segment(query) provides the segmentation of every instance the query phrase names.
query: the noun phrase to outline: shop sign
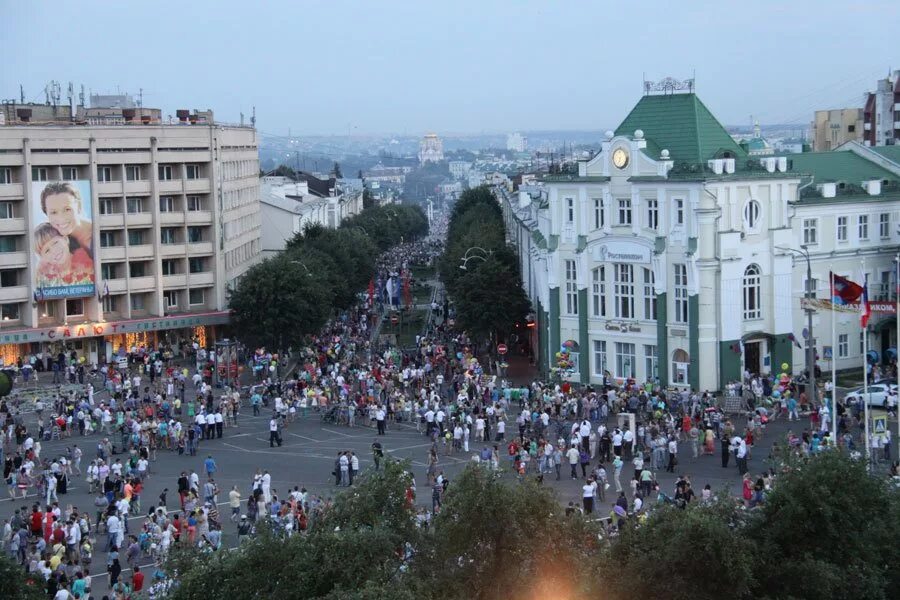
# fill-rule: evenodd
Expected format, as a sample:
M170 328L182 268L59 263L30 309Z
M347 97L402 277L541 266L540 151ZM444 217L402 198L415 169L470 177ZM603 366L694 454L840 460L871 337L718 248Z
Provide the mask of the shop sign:
M215 324L228 323L228 311L200 315L184 316L154 319L123 321L86 323L45 328L29 329L5 332L0 337L0 343L7 344L28 343L46 341L50 342L71 339L79 339L137 332L155 331Z
M861 313L859 302L840 305L836 305L829 299L815 299L801 298L800 302L803 309L811 308L815 310L832 310L837 312L852 313ZM872 313L876 313L892 315L896 314L897 310L897 305L893 302L871 301L869 303Z
M628 263L647 264L651 262L651 251L650 247L635 242L625 241L611 241L593 246L593 258L598 262Z

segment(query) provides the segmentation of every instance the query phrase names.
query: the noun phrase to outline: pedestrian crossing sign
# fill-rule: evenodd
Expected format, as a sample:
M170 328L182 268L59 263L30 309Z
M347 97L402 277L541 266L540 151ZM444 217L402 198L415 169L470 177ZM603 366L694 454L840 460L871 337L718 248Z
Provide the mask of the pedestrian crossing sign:
M873 418L873 430L875 434L882 435L886 433L887 427L887 416L877 416Z

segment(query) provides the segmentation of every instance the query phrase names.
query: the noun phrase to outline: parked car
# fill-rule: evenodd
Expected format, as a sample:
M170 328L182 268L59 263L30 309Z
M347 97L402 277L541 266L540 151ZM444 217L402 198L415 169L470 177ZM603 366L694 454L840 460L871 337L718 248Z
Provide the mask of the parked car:
M855 403L864 398L867 390L868 398L867 404L871 406L886 407L888 394L891 393L897 395L897 384L876 383L868 386L866 391L862 386L847 393L844 398L845 403Z

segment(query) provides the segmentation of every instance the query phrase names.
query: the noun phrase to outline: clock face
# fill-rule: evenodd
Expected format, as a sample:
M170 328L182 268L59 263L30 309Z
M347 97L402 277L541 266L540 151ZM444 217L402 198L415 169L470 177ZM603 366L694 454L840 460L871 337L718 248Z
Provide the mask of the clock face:
M627 165L629 161L629 156L627 151L622 148L617 148L612 154L612 161L615 167L619 169L624 169Z

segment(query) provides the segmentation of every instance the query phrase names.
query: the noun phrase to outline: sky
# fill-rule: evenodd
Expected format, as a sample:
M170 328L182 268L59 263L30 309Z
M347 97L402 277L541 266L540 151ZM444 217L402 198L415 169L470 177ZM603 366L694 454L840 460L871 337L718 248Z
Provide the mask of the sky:
M900 3L896 0L759 0L732 2L727 0L455 1L330 0L258 1L218 0L131 2L48 0L0 0L0 98L18 98L21 83L27 100L43 101L46 82L60 81L64 93L69 81L97 93L143 91L144 105L172 114L179 108L214 109L217 120L237 122L242 111L248 119L255 105L259 130L269 133L360 135L369 134L471 133L561 129L597 130L615 127L642 95L642 80L696 77L696 92L719 119L729 125L749 124L752 115L762 123L808 124L815 109L862 105L862 95L892 68L900 70Z

